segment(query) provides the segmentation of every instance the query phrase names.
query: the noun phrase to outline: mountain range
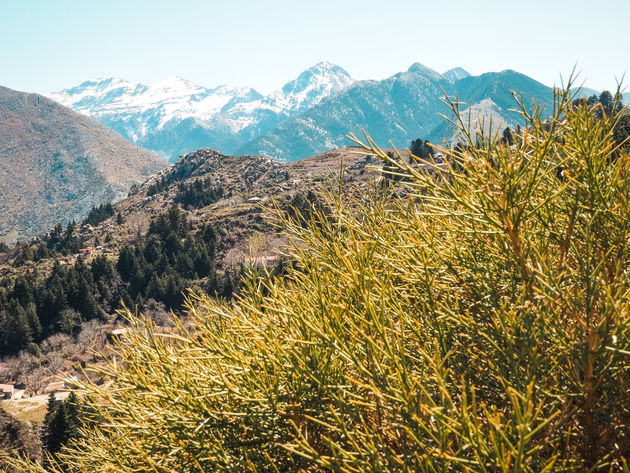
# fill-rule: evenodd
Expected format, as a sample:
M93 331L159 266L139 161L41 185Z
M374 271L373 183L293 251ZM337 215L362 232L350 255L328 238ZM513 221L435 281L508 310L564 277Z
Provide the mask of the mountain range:
M201 87L178 77L171 77L149 86L133 83L117 78L100 79L85 82L76 87L50 94L49 97L81 113L95 118L128 140L166 159L174 160L178 156L203 147L211 147L226 152L232 152L255 138L270 131L282 122L311 108L325 97L335 94L354 82L345 70L327 62L321 62L307 70L272 94L264 96L251 88L224 85L213 88Z
M284 122L270 132L256 139L239 149L240 154L260 154L289 160L298 159L329 149L340 147L349 142L345 136L348 132L360 133L363 128L379 145L386 146L390 140L396 147L403 148L413 139L420 137L438 143L452 135L449 124L441 115L449 111L442 101L445 93L452 98L458 97L464 118L470 115L472 124L477 119L492 119L493 123L503 126L513 126L521 122L521 116L512 110L516 104L509 90L513 90L524 93L525 100L535 99L544 103L551 103L553 95L552 89L520 73L509 71L471 76L461 69L448 71L442 75L416 62L408 70L381 81L360 81L334 96L328 97L306 112Z
M462 110L473 118L492 117L493 123L512 127L520 122L520 116L511 110L515 105L510 89L522 95L529 104L532 99L548 104L552 101L552 89L518 72L509 70L472 76L462 68L456 67L442 74L416 62L409 69L382 80L355 80L342 68L328 62L321 62L307 70L272 94L264 96L252 88L224 85L213 88L202 87L177 77L172 77L148 86L114 78L87 81L75 87L50 94L49 97L81 113L95 118L138 146L171 161L188 152L204 147L214 148L224 153L262 155L288 161L296 160L348 144L346 136L349 132L358 133L364 128L379 144L387 145L389 139L398 147L407 146L411 140L419 137L437 142L451 135L450 127L440 115L448 111L442 101L444 94L458 98L462 105Z
M8 243L30 237L52 228L56 223L82 219L92 207L124 198L132 184L140 184L166 165L164 161L127 141L102 124L38 94L31 94L0 87L0 241Z

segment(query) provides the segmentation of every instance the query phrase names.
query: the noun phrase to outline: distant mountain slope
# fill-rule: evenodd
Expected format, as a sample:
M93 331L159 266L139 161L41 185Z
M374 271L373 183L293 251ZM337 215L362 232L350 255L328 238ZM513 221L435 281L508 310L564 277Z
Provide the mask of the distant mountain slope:
M95 118L132 142L166 159L174 160L178 156L199 148L211 146L226 152L231 152L257 136L267 132L286 119L307 110L327 96L337 93L353 82L347 72L331 63L322 62L304 71L298 78L287 83L279 90L265 97L253 89L245 87L234 87L225 85L210 89L196 85L177 77L168 78L150 86L136 84L116 78L87 81L76 87L50 94L49 97L81 113Z
M512 92L527 105L531 105L532 99L547 106L546 114L550 113L549 107L553 101L553 90L525 75L512 70L506 70L501 72L492 72L483 74L479 76L469 76L455 82L449 94L453 100L456 96L459 101L462 117L466 120L470 119L471 126L484 126L487 132L491 123L495 131L497 127L503 128L507 126L514 127L518 124L523 124L522 116L516 111L518 107ZM452 137L451 124L444 120L441 124L432 131L429 140L440 143L443 139ZM445 106L442 112L447 115Z
M345 135L350 132L360 133L362 127L378 142L385 143L390 139L395 143L400 143L409 136L427 136L439 122L441 87L449 87L450 81L437 73L419 64L414 64L408 71L399 73L383 81L361 81L342 92L321 102L305 113L285 122L269 133L254 140L237 151L241 154L262 154L290 161L303 158L330 149L347 145L348 141Z
M166 165L163 161L126 141L105 126L37 94L28 94L0 87L0 240L8 242L26 238L50 229L56 223L84 217L92 206L125 197L131 185L142 181Z
M182 153L184 149L191 150L212 142L227 148L234 143L229 137L207 125L207 122L221 112L239 103L253 101L263 97L253 89L228 86L221 86L211 89L199 86L178 77L169 77L150 86L132 83L118 78L111 78L85 82L76 87L56 93L50 94L51 98L81 113L95 118L115 131L128 140L167 159Z
M521 121L519 115L509 110L516 106L510 91L522 92L528 104L532 98L549 104L552 99L552 89L522 74L512 71L484 74L480 76L469 76L462 70L450 70L447 77L417 63L405 71L382 81L361 81L336 95L324 100L303 114L288 120L267 134L255 139L237 151L243 154L260 154L292 161L348 144L345 135L351 132L360 135L362 127L380 145L387 146L390 139L398 148L408 146L411 140L419 137L433 141L438 141L451 135L450 126L439 114L446 114L448 110L441 100L445 93L452 97L458 96L465 114L470 113L472 121L484 117L492 117L494 125L513 126Z
M239 124L236 126L232 125L232 129L237 135L242 145L256 137L266 133L285 120L308 110L326 98L334 95L345 89L355 82L345 70L331 63L323 61L303 72L295 79L287 83L279 90L267 96L252 102L239 104L217 117L216 123Z

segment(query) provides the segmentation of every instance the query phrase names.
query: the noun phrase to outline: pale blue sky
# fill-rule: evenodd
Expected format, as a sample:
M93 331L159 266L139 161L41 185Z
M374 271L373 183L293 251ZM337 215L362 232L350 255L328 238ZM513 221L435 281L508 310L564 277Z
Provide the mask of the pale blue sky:
M630 71L630 0L531 0L373 1L317 0L267 1L239 0L205 1L73 0L0 0L0 85L24 91L45 92L70 87L90 78L114 76L148 84L174 74L208 87L224 83L250 86L266 94L322 59L341 65L356 79L381 79L407 68L417 61L440 72L459 65L473 74L510 68L525 73L548 85L559 83L560 74L567 76L575 63L588 87L614 89L615 79Z

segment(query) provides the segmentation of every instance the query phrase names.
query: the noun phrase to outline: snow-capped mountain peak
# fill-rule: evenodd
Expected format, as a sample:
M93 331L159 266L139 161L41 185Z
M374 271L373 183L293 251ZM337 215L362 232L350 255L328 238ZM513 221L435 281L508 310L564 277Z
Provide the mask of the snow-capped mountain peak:
M309 108L316 104L323 98L334 94L351 85L354 81L344 69L336 65L326 61L322 61L301 73L297 78L284 85L280 90L273 93L269 98L284 108L293 110Z
M298 80L308 77L326 77L330 79L335 79L352 82L350 75L344 69L339 66L327 61L322 61L305 70L298 76Z
M210 90L177 76L170 76L151 85L147 90L147 95L153 95L165 93L171 96L189 96L202 93L206 93Z
M96 90L103 91L109 89L120 87L125 87L131 85L137 85L118 77L109 77L107 78L96 78L89 80L85 81L78 86L74 88L68 90Z
M117 77L112 77L108 78L99 78L86 81L75 87L47 95L54 100L74 110L87 115L96 116L101 112L103 108L110 108L111 104L126 102L126 97L138 95L146 91L147 87L144 85L127 81Z
M470 76L470 75L467 71L460 67L456 67L451 69L450 69L443 74L444 77L453 82Z
M50 94L49 97L80 112L97 118L115 115L119 118L123 118L128 122L128 118L142 116L145 122L149 121L155 126L162 127L171 120L192 117L206 120L221 112L225 107L239 102L257 100L262 96L253 89L245 87L220 86L213 89L203 87L177 76L170 76L149 86L134 83L118 78L98 79L85 82L76 87ZM142 136L142 133L133 133L132 136ZM127 130L122 136L131 136ZM119 129L113 128L120 133Z

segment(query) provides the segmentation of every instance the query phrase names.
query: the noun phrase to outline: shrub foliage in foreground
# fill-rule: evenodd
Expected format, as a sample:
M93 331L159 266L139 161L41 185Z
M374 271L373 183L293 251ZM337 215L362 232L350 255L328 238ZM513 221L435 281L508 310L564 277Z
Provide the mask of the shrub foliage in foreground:
M307 224L284 222L295 243L292 251L297 263L286 280L263 281L252 277L248 291L233 306L198 297L189 303L194 324L162 335L146 320L131 319L136 329L120 343L119 355L106 371L114 382L104 390L88 386L85 396L99 410L100 428L89 431L61 457L71 472L282 471L385 472L389 471L458 472L628 471L630 421L630 155L618 151L610 133L618 116L600 118L585 105L571 110L569 93L558 93L552 117L547 122L521 108L528 125L509 148L499 136L471 135L463 125L460 130L461 143L444 164L408 165L385 154L368 140L367 148L406 176L405 185L415 189L415 197L392 201L385 198L365 199L351 210L338 201L336 212Z

